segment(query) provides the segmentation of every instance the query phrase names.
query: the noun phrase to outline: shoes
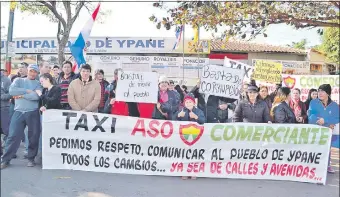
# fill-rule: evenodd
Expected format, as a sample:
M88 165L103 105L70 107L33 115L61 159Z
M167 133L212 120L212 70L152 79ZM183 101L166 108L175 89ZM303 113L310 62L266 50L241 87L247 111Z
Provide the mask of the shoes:
M330 166L328 166L327 171L328 173L333 174L335 173L335 170Z
M23 158L26 159L28 159L28 154L26 154L28 153L24 154Z
M8 162L4 162L2 163L1 164L1 170L6 168L10 165L9 164Z
M34 161L30 160L29 159L27 166L28 167L34 167L36 165Z
M11 158L16 159L17 157L17 155L13 155L13 157Z

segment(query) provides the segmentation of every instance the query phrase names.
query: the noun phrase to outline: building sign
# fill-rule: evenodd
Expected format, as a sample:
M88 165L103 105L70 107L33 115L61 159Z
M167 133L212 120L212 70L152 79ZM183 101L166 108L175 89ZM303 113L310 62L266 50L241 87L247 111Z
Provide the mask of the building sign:
M183 46L181 43L179 48L175 50L172 49L176 42L176 38L121 38L99 37L93 37L87 42L88 48L87 53L132 53L183 53ZM54 38L18 38L14 40L15 44L15 53L58 53L58 41ZM202 40L198 46L190 41L184 42L184 53L189 54L210 54L210 41L206 40ZM1 39L1 53L6 53L6 41ZM70 53L69 47L71 44L71 42L76 39L71 37L66 46L65 51L66 53Z

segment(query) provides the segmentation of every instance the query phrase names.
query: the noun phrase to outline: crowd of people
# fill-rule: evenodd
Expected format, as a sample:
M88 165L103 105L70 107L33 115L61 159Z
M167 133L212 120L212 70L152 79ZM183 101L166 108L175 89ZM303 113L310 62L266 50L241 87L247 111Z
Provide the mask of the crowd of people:
M245 122L255 123L306 124L316 124L334 129L335 125L339 123L339 105L331 100L332 87L328 84L323 84L317 89L311 89L305 102L301 101L300 97L301 91L296 88L292 90L277 83L275 91L269 94L267 86L256 86L254 79L249 83L244 83L239 100L211 95L207 98L199 90L200 82L189 92L188 87L177 85L165 76L160 76L159 81L158 104L125 102L115 100L115 92L117 85L119 68L114 71L114 77L111 83L105 80L104 71L100 69L93 72L95 77L91 77L92 69L89 64L82 65L78 73L72 72L72 63L66 60L60 69L58 66L51 67L48 62L44 62L39 65L29 65L25 63L20 63L17 75L7 77L5 70L1 71L1 132L4 136L4 142L1 148L1 169L8 167L11 160L15 158L21 142L25 142L26 152L25 156L28 160L28 167L35 166L35 159L41 152L41 114L48 109L58 109L105 113L110 114L155 119L186 121L193 121L199 124L210 123ZM327 172L334 173L330 165ZM233 111L232 119L228 112Z

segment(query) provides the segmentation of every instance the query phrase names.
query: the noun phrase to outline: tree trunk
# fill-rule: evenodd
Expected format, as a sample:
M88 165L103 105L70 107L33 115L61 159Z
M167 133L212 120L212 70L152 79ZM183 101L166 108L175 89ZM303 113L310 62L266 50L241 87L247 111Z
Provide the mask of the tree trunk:
M64 34L61 39L58 47L58 60L59 66L62 66L64 61L65 61L65 53L64 53L67 43L69 39L69 32L71 31L64 31Z

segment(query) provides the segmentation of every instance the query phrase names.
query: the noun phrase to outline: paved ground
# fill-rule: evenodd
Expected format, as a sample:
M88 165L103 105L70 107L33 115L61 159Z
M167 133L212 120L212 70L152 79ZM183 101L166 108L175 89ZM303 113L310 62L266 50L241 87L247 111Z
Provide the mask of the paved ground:
M314 184L280 181L245 180L225 179L209 179L203 178L195 180L183 180L174 177L144 176L125 175L76 171L58 170L41 170L41 165L34 168L25 167L27 161L22 159L22 154L20 154L18 159L13 160L11 167L1 171L1 197L104 197L339 197L339 149L333 149L333 164L338 173L328 176L327 185L323 186Z

